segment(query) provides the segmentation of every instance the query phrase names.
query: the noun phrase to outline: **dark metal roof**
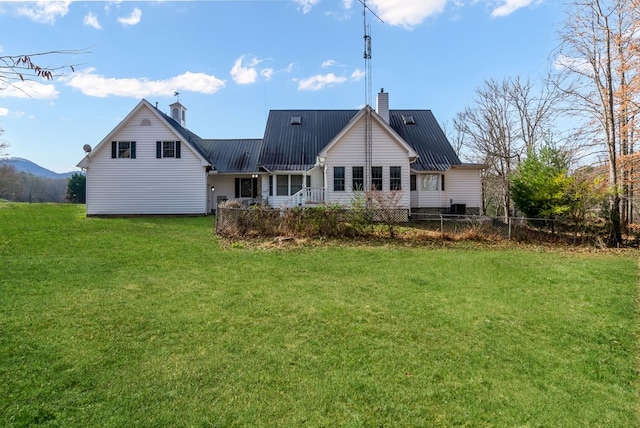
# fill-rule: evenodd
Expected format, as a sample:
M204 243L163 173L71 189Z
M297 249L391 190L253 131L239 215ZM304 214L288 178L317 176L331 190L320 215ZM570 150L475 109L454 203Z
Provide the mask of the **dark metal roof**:
M305 171L315 166L318 153L358 114L359 110L270 110L263 139L213 139L203 140L198 135L183 127L168 115L158 110L172 127L220 173L242 172L249 173L257 172L259 167L272 171ZM419 159L411 165L412 169L420 171L444 171L455 165L462 165L459 158L430 110L389 110L390 127L419 154ZM300 124L292 125L292 116L300 117ZM413 117L415 124L406 124L408 115Z
M339 132L345 128L353 117L358 114L359 110L276 110L270 112L267 123L258 165L270 170L307 170L315 165L317 155ZM462 164L430 110L390 110L390 127L419 154L419 159L411 165L413 169L421 171L444 171L452 166ZM300 125L291 125L291 116L299 116L301 120ZM405 118L411 115L416 124L405 124Z
M417 161L411 165L412 169L420 171L444 171L455 165L459 165L462 163L430 110L390 110L390 126L401 137L418 153L419 157ZM405 124L405 118L411 116L414 120L416 124Z
M357 110L271 110L267 122L259 161L259 165L271 171L276 170L308 170L315 165L317 155L348 123L358 112ZM291 116L299 116L301 120L301 125L291 125Z
M201 140L197 142L197 146L211 163L214 169L220 173L254 173L258 172L258 157L262 143L262 139L217 139L213 140Z

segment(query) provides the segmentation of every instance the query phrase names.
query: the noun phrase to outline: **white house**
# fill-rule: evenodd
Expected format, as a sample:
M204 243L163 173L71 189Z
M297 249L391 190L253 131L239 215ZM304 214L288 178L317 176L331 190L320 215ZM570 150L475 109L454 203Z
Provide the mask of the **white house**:
M359 110L275 110L270 112L263 139L203 139L186 128L186 108L178 102L170 106L171 115L165 114L144 99L93 150L85 145L86 157L77 165L87 172L87 215L205 215L215 210L220 200L239 199L247 203L264 202L274 207L336 203L347 206L365 189L396 193L398 207L413 211L460 212L480 213L482 205L481 178L482 165L462 164L430 110L389 110L389 93L378 93L376 111L367 106Z

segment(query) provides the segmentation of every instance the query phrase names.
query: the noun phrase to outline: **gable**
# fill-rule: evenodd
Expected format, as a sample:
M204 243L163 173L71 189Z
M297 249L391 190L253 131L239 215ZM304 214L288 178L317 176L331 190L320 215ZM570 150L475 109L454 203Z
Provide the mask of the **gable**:
M370 111L371 115L373 129L377 132L378 135L383 134L383 138L376 138L377 141L371 143L380 147L380 145L395 144L397 148L403 150L405 156L413 161L417 155L413 148L406 143L381 117L368 106L358 112L342 130L318 153L318 157L325 159L335 146L341 144L347 135L361 128L361 134L359 139L363 144L363 149L365 140L364 127L366 116Z
M198 137L179 125L144 99L89 153L77 166L84 168L88 167L92 159L100 155L103 150L111 151L112 141L132 141L155 145L157 141L181 141L183 149L190 150L199 159L203 167L210 163L195 145L193 139Z

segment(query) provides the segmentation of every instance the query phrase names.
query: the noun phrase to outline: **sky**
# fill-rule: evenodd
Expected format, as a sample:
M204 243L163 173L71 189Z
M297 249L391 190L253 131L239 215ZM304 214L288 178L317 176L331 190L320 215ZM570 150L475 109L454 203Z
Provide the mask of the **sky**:
M368 97L365 75L363 3L359 0L66 1L0 1L0 57L58 51L69 52L32 58L39 66L62 67L53 81L37 80L0 85L0 140L9 144L8 156L25 158L56 172L77 171L76 164L84 157L83 144L96 145L144 98L168 114L168 106L178 99L186 108L186 127L203 138L262 138L269 109L362 109ZM367 0L366 22L371 39L371 104L375 108L375 94L384 87L391 109L430 109L447 132L452 132L455 115L471 105L476 91L486 80L520 76L536 79L550 70L564 15L562 0Z

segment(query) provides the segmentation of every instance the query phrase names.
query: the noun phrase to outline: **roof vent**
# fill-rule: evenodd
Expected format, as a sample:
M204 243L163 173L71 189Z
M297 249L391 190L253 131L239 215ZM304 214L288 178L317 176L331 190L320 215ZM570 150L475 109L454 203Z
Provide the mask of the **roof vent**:
M415 125L416 123L414 118L413 115L402 115L403 121L405 125Z
M299 115L293 115L291 116L290 125L301 125L301 116Z

